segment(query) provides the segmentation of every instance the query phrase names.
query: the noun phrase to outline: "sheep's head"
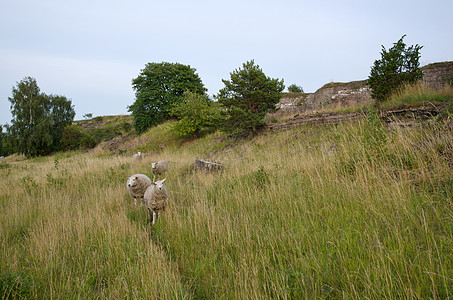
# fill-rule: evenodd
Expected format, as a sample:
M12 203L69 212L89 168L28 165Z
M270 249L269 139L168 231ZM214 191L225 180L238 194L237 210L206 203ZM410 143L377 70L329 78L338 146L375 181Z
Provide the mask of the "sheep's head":
M132 187L137 185L137 181L138 177L136 176L133 176L129 177L129 178L127 182L127 186Z
M153 187L154 185L156 189L160 191L165 190L165 188L164 184L163 184L166 179L165 177L164 179L159 181L153 182L152 183Z
M155 170L157 166L157 162L155 163L151 163L151 166L153 170Z

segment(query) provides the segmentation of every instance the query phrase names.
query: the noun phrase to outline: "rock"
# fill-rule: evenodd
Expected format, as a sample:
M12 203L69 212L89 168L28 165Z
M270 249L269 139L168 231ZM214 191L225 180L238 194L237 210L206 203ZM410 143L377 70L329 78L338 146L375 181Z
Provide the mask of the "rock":
M201 160L197 158L195 161L194 166L193 164L194 169L202 171L206 173L208 173L220 171L223 169L223 165L218 163Z

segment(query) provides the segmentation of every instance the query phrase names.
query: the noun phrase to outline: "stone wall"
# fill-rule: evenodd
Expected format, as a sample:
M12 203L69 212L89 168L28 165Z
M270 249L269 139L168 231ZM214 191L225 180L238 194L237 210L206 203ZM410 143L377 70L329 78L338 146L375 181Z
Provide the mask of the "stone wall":
M268 116L272 118L276 118L316 111L325 107L332 107L339 106L343 107L363 105L375 102L371 96L371 90L367 83L367 79L362 81L355 81L347 83L329 83L318 89L315 93L303 94L297 96L290 94L283 96L281 100L276 106L280 109L275 113ZM442 63L436 63L428 65L422 68L423 76L423 82L429 86L436 89L442 88L447 80L453 80L453 62L446 62Z

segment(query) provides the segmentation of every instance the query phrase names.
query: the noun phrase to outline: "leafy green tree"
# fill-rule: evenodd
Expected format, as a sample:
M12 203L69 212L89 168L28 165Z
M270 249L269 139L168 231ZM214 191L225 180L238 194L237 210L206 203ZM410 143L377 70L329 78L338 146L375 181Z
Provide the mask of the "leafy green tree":
M275 105L278 103L282 95L281 93L285 88L283 80L274 79L267 77L257 64L256 66L253 60L243 64L243 68L234 70L230 75L230 80L222 80L225 85L224 89L221 89L216 97L224 109L222 112L224 120L222 126L222 131L235 135L253 134L261 127L265 124L264 118L268 112L274 112L276 109Z
M72 106L72 102L64 96L58 95L45 95L49 98L51 106L51 111L49 115L50 119L51 127L49 128L52 135L54 144L52 150L60 150L62 136L65 127L71 124L74 119L75 115L74 107Z
M63 96L48 95L41 93L35 78L27 77L20 81L12 90L12 97L8 98L11 103L11 112L13 117L12 124L10 128L11 134L18 152L28 156L44 155L56 150L60 150L60 143L64 127L70 124L74 118L75 112L70 100Z
M215 103L209 99L206 95L202 95L188 91L185 91L183 101L176 104L171 111L171 114L175 115L178 119L175 129L178 134L183 137L194 136L198 136L201 129L208 127L214 127L219 116L219 111Z
M295 85L297 84L292 84L287 88L289 92L294 93L304 93L303 88L300 86Z
M405 35L387 51L382 45L381 59L375 61L370 73L368 80L368 84L372 90L372 97L376 100L376 104L378 105L386 100L393 92L404 84L415 82L422 79L423 74L419 66L420 50L423 48L417 44L407 47L403 40Z
M0 126L0 156L7 156L13 153L14 152L11 134L8 133L9 129L10 128L6 125L2 126ZM6 132L2 132L5 127Z
M135 90L136 101L127 108L131 112L134 118L134 127L137 133L141 133L150 127L158 124L172 117L171 110L174 105L182 101L183 95L186 90L203 95L207 92L195 69L187 65L175 63L161 62L163 63L149 63L141 71L138 77L132 80L133 89Z

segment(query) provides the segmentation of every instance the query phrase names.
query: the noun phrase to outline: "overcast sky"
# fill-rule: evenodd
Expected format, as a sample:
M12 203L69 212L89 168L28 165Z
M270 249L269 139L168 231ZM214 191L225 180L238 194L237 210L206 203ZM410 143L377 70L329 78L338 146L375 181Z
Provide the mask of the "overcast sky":
M224 86L221 79L229 79L229 74L253 58L267 76L284 80L286 86L295 83L308 92L313 92L328 82L344 82L366 79L374 61L380 58L381 44L388 48L406 33L406 45L422 44L420 64L453 60L453 0L417 0L343 1L239 0L219 1L207 0L177 1L105 0L73 1L51 0L0 0L0 124L11 123L10 104L7 98L12 96L11 88L28 75L35 78L42 92L49 94L63 95L72 100L76 113L76 120L91 112L94 116L128 114L127 106L135 102L131 82L149 62L176 62L194 67L211 96Z

